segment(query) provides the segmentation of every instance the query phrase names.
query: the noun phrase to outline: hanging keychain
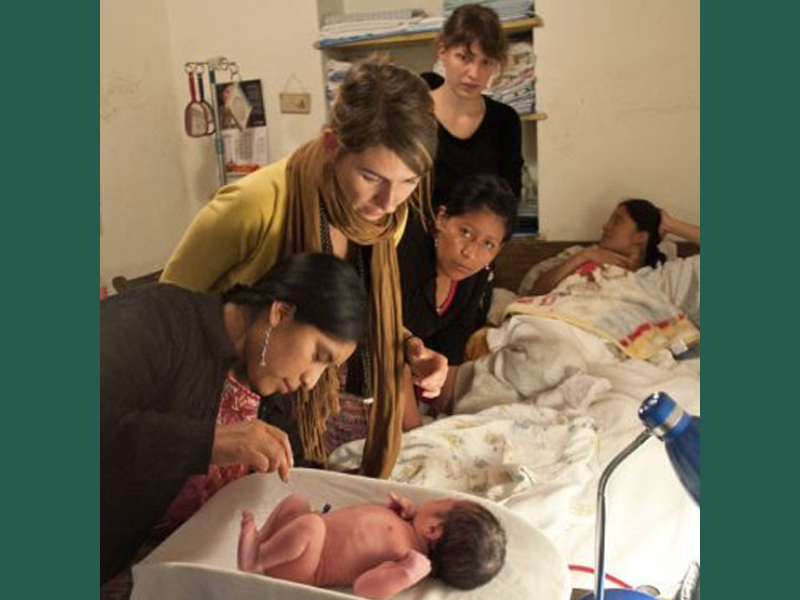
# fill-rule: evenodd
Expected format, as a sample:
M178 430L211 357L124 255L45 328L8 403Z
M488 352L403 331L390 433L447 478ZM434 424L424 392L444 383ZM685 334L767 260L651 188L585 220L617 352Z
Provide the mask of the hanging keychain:
M203 108L206 122L205 133L204 135L213 135L215 131L215 121L213 109L209 103L205 100L204 83L202 73L202 65L197 71L197 84L198 86L200 103Z
M202 104L196 100L195 81L194 77L195 67L194 63L187 63L185 70L188 76L189 86L191 99L185 108L184 115L184 124L186 133L191 137L202 137L206 135L207 130L207 126L205 110Z
M233 126L243 131L247 126L248 120L252 110L252 105L243 91L241 84L241 77L236 63L229 63L229 68L231 72L231 82L223 88L222 98L223 112L222 120L223 128Z

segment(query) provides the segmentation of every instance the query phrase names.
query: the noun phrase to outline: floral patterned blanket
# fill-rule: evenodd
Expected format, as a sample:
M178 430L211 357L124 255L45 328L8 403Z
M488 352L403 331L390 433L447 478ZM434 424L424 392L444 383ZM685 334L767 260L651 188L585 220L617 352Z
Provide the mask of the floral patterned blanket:
M699 331L681 310L674 306L666 295L655 284L619 267L597 263L586 263L573 274L566 278L551 293L541 296L527 296L518 298L505 309L505 316L522 314L562 320L611 341L630 358L648 359L667 347L678 355L700 339Z

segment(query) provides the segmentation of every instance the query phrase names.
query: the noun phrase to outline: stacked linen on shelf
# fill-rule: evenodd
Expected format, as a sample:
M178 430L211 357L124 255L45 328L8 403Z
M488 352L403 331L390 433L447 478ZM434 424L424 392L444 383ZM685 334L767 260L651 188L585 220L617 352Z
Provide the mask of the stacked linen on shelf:
M532 44L526 40L509 44L508 60L507 65L495 76L486 93L494 100L510 105L520 114L525 114L533 112L535 107L534 72L536 60Z
M336 94L344 79L347 72L352 65L352 63L344 61L340 61L333 59L328 59L326 63L326 84L325 88L327 105L331 106L336 96Z
M330 15L325 18L319 33L319 46L322 47L349 42L371 39L422 31L436 30L440 28L443 22L441 18L429 19L423 9L399 9L383 11Z
M416 33L432 31L440 31L443 27L446 19L442 16L433 16L431 17L424 17L409 23L406 33Z
M443 5L443 15L445 19L449 17L451 13L461 5L470 4L481 4L494 10L498 15L501 21L505 21L523 19L534 15L534 2L531 0L484 0L480 1L470 0L444 0Z
M407 8L405 9L392 9L364 12L329 14L324 17L323 22L323 27L339 25L346 23L350 24L368 21L395 20L407 20L425 13L422 9Z

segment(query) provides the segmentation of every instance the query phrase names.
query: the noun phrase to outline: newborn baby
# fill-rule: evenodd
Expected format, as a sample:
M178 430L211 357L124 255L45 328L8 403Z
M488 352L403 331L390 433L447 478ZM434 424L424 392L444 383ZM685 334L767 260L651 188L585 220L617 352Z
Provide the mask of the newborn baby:
M372 599L388 598L413 585L429 574L450 585L463 589L473 589L491 580L501 568L505 559L506 537L503 528L491 512L474 502L449 499L424 502L417 507L407 498L390 493L386 505L364 504L345 507L326 514L312 512L308 501L303 495L293 494L285 498L273 511L262 528L258 531L252 513L243 512L238 550L238 568L244 571L316 586L352 586L357 595Z

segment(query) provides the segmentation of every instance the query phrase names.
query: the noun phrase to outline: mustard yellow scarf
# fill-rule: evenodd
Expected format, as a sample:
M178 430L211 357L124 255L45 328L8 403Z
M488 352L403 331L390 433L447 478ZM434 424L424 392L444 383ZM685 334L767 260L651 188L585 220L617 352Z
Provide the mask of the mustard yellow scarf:
M320 201L324 202L332 226L343 233L350 242L363 246L372 246L368 295L369 313L369 347L372 353L372 382L374 399L360 473L369 476L389 477L400 449L403 411L401 396L402 371L404 360L400 279L394 242L395 235L405 218L408 209L405 203L395 212L376 222L368 221L353 210L338 188L334 174L334 164L327 158L321 137L302 146L290 157L287 168L288 201L287 224L283 250L284 254L323 250L320 235ZM326 420L339 411L339 382L336 368L331 367L325 372L314 389L309 392L301 390L298 395L298 417L305 458L324 464L326 460L323 444ZM415 202L420 202L421 186L417 186Z

